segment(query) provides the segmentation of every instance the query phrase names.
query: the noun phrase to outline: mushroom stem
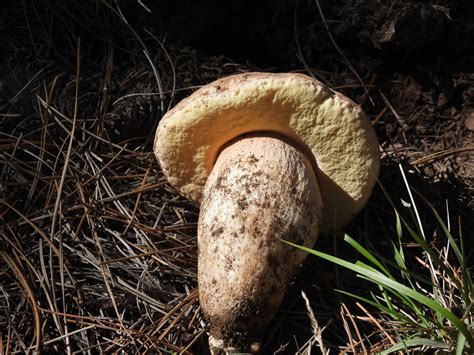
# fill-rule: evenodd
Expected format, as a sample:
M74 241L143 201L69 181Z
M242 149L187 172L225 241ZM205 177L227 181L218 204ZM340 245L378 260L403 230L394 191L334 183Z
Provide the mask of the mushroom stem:
M296 145L274 137L258 136L238 140L222 151L215 164L204 189L198 228L198 245L199 249L198 276L201 305L210 323L210 346L212 354L259 352L260 340L265 328L279 307L290 279L297 268L303 261L306 254L280 241L285 240L311 247L316 240L322 211L322 202L315 174L309 161Z

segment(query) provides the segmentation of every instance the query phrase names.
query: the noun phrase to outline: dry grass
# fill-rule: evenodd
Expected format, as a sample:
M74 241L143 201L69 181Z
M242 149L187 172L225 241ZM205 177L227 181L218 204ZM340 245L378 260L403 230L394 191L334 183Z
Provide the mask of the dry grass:
M6 349L15 352L38 350L41 341L46 348L70 352L94 348L107 352L116 349L127 349L142 352L166 348L175 351L182 351L202 336L204 327L196 296L196 263L195 232L196 208L191 206L166 184L152 154L141 146L123 142L112 143L106 131L87 115L71 107L72 115L58 107L59 95L66 89L55 80L45 81L34 95L38 103L36 114L23 118L20 112L15 118L23 121L23 126L1 134L2 188L5 198L1 200L2 232L2 290L0 302L6 309L0 313L2 329L8 329ZM79 69L77 78L64 85L76 87L74 108L83 94ZM2 118L7 120L16 109L13 104Z
M194 83L206 82L239 68L222 57L201 62L198 54L186 48L180 48L169 54L152 33L137 35L119 8L111 3L89 2L65 8L61 3L45 2L34 6L12 5L8 13L19 25L10 25L10 33L0 37L12 59L0 78L8 99L0 102L0 193L0 280L0 324L3 353L22 353L42 350L62 353L89 352L186 352L205 334L206 326L199 307L196 286L196 232L197 208L168 186L151 151L151 142L158 119L182 96L195 89ZM22 43L33 50L33 58L24 58ZM186 74L200 66L205 66L195 78ZM90 43L100 45L98 53L92 53ZM117 40L110 37L118 31Z

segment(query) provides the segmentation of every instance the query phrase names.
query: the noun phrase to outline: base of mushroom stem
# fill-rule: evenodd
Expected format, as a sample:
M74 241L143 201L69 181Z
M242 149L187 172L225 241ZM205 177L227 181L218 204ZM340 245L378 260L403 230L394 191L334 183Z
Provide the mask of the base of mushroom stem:
M210 335L209 338L209 344L211 355L216 355L239 354L253 354L261 352L261 345L258 341L253 343L246 349L241 349L234 347L225 345L225 341L221 339L217 339Z

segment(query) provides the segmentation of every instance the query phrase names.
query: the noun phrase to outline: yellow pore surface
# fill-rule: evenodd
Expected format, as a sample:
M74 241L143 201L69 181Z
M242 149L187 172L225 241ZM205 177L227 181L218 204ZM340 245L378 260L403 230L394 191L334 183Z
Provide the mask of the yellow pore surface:
M300 74L245 73L224 78L203 87L181 102L163 117L157 130L154 150L163 171L171 184L178 189L188 198L200 203L203 189L221 148L228 142L245 133L263 131L277 132L304 144L313 154L317 163L316 174L323 201L323 219L320 228L322 232L342 228L363 207L369 197L379 171L379 150L377 138L371 124L359 106L346 97L331 90L313 78Z

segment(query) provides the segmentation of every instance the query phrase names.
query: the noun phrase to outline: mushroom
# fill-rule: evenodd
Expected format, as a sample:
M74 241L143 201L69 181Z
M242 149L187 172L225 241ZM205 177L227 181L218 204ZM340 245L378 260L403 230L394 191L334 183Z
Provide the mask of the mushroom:
M157 129L154 150L161 167L169 182L191 200L201 204L198 226L198 279L200 302L210 325L209 345L212 353L258 352L263 332L280 305L289 281L307 254L281 242L285 240L312 248L319 234L341 228L359 212L369 198L379 172L379 148L374 130L359 106L343 95L333 91L311 77L289 73L246 73L223 78L203 87L181 102L164 116Z

